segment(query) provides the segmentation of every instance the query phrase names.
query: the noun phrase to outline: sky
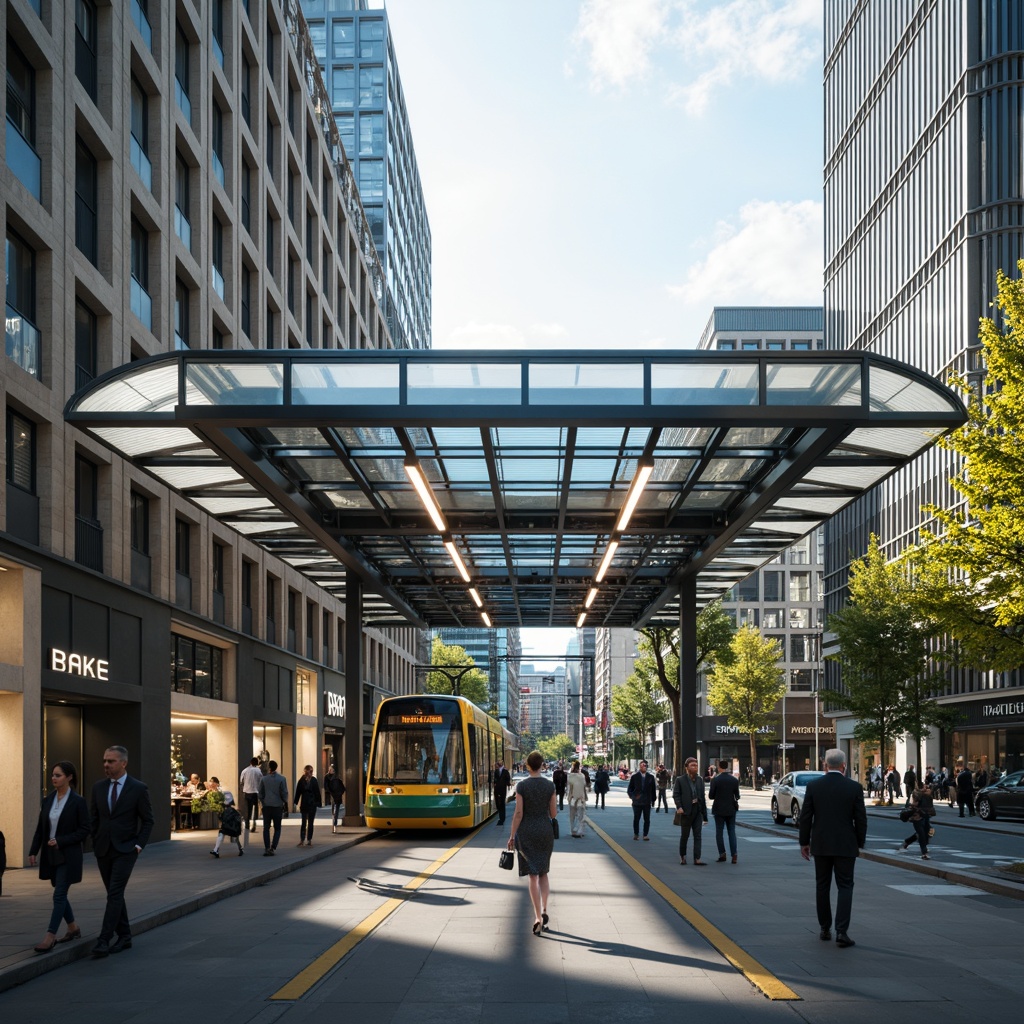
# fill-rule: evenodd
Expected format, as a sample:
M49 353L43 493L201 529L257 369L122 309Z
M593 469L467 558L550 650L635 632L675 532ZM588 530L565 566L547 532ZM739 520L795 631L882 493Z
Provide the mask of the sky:
M434 348L654 349L695 347L714 305L822 304L822 35L819 0L386 0L432 235Z

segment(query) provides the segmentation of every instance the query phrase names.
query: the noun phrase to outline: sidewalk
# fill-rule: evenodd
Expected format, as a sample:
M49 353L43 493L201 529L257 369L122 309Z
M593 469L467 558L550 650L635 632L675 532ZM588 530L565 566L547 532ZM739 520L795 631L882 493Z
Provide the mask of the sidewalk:
M262 824L256 833L243 834L243 843L249 840L244 857L225 839L219 860L208 855L216 840L217 831L190 831L173 833L171 840L150 844L140 856L125 894L134 936L306 866L328 858L377 834L372 828L340 828L332 835L330 808L322 808L317 816L312 847L297 848L300 818L296 813L283 821L279 848L274 858L263 858ZM0 900L0 992L73 961L89 956L97 937L106 898L92 855L86 855L82 882L71 887L70 898L83 938L57 947L47 954L36 954L31 948L43 938L52 907L52 887L38 878L37 868L9 869L3 875L3 896Z

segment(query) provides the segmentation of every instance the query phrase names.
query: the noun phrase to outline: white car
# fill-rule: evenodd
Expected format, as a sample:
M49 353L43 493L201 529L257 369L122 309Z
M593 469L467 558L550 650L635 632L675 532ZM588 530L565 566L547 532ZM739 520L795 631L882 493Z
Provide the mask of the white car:
M792 817L795 824L799 817L807 784L817 778L821 777L826 773L819 771L799 771L786 774L779 782L774 784L771 805L771 810L774 821L778 824L784 824L788 817Z

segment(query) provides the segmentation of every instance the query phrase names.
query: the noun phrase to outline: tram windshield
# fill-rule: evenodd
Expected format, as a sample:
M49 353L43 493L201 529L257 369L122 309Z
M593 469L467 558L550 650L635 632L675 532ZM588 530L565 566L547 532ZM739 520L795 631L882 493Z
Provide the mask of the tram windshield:
M411 700L390 702L379 709L372 763L370 767L370 784L406 782L413 783L466 784L466 764L459 704L449 701L416 698Z

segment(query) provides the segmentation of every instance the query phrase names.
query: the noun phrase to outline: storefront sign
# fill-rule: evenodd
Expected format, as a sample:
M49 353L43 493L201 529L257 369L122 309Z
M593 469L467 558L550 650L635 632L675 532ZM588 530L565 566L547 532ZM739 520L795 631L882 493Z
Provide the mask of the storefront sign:
M982 713L983 718L1004 718L1008 717L1021 718L1024 714L1024 701L1008 701L1010 702L990 703L983 704Z
M345 717L346 709L346 700L345 696L329 691L325 691L325 700L326 704L325 715L332 717Z
M108 682L109 661L72 652L66 652L58 648L50 648L50 668L54 671Z
M949 705L960 719L952 728L993 728L1019 725L1024 722L1024 700L1016 699L1003 700L988 698Z

